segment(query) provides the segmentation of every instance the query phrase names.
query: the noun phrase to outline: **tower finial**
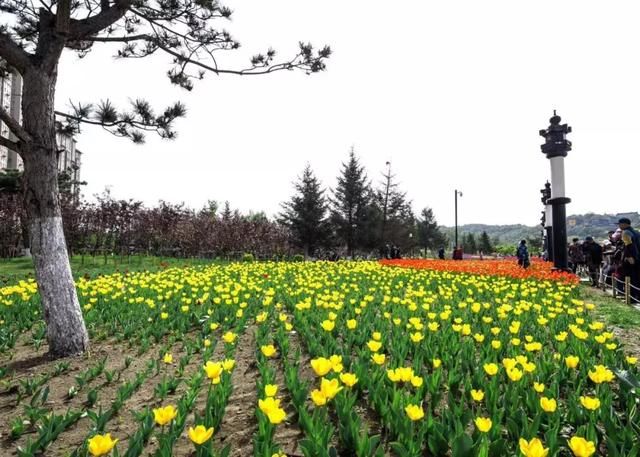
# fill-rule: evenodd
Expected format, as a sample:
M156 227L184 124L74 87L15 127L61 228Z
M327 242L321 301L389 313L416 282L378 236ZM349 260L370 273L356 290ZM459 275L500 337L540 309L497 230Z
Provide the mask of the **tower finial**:
M556 111L554 108L553 113L553 115L556 116L557 114L556 115Z

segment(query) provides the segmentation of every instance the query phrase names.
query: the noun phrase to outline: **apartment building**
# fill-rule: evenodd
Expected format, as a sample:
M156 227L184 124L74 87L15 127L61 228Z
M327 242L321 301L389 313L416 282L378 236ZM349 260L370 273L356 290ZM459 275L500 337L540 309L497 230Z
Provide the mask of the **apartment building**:
M82 152L76 148L76 141L73 136L61 133L57 133L57 144L59 149L58 164L58 168L59 172L67 172L75 183L80 181L80 173L82 162ZM0 105L6 111L15 119L21 122L22 78L16 71L0 76ZM23 165L22 160L16 152L0 145L0 169L23 170ZM15 138L4 123L0 122L0 136L14 140ZM74 194L77 190L78 189L74 189Z

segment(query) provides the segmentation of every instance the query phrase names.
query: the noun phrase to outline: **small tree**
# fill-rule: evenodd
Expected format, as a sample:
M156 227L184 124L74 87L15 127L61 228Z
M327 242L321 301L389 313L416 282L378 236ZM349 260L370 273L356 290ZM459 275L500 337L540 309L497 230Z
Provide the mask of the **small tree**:
M478 249L477 250L477 245L475 237L473 233L469 233L463 236L463 250L465 253L472 254L476 253Z
M256 75L282 70L301 69L309 73L323 70L330 50L327 46L315 53L311 45L301 44L295 57L277 62L272 49L254 56L246 68L233 70L222 67L216 53L239 49L239 43L227 32L218 28L216 21L230 18L232 11L215 0L54 0L0 0L0 10L6 23L0 25L0 58L23 77L22 124L0 107L0 119L9 129L16 141L0 136L0 144L18 153L24 161L25 206L30 224L31 249L47 332L50 353L54 356L64 356L84 352L88 347L88 338L69 263L58 196L57 170L56 115L67 120L60 128L67 133L78 132L81 124L98 125L119 136L128 138L138 143L143 142L145 131L157 132L162 138L174 138L173 122L187 112L181 102L175 103L157 114L146 100L134 99L129 109L118 109L108 99L97 103L73 103L70 112L56 111L55 94L59 61L64 49L72 49L82 56L90 52L95 43L118 44L117 58L142 58L159 54L167 55L172 63L167 75L172 83L188 90L192 89L194 80L201 79L207 71L217 74Z
M444 246L446 242L446 238L440 229L431 208L426 207L421 212L420 217L417 222L418 244L425 249L425 254L428 249L436 249Z
M333 192L333 196L330 200L331 208L331 222L335 226L338 237L346 244L349 254L353 256L354 250L360 243L358 243L367 222L367 208L370 203L369 198L369 186L365 170L360 164L352 148L349 154L349 159L347 163L343 163L341 173L337 178L338 183Z
M314 255L318 247L322 246L329 239L330 229L327 218L327 202L318 180L314 175L308 164L298 182L294 184L296 192L290 201L282 204L283 210L279 218L280 222L289 228L293 236L295 244L304 249L305 255Z
M483 231L480 237L479 244L479 250L486 254L488 254L492 253L494 248L488 235L486 231Z

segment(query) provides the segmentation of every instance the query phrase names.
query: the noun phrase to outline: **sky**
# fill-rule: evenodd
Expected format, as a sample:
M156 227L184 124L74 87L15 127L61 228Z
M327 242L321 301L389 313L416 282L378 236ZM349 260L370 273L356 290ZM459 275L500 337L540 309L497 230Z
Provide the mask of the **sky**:
M459 201L459 223L515 224L538 225L542 208L539 191L550 176L550 164L540 150L539 130L547 127L554 108L573 128L573 149L565 160L568 214L637 211L638 172L640 168L640 30L637 26L640 4L633 1L551 0L526 1L500 0L401 0L394 2L351 0L236 0L223 3L235 10L231 22L220 22L243 46L237 51L218 56L219 65L234 68L245 67L252 55L273 46L283 59L295 54L299 41L330 45L334 52L324 73L280 72L265 76L206 76L190 93L171 85L166 75L170 59L162 56L139 60L113 60L117 46L100 44L83 60L70 51L61 60L57 90L57 109L65 110L71 101L94 102L107 98L122 106L131 98L146 98L159 110L179 99L187 105L187 117L177 121L178 139L169 142L150 135L142 147L88 125L78 137L78 148L84 151L82 173L87 198L108 188L116 198L133 198L152 205L161 199L198 208L208 200L229 201L232 208L276 214L293 192L292 184L308 162L327 189L331 189L352 145L374 185L380 183L386 161L417 212L428 205L441 225L454 225L454 188L464 192Z

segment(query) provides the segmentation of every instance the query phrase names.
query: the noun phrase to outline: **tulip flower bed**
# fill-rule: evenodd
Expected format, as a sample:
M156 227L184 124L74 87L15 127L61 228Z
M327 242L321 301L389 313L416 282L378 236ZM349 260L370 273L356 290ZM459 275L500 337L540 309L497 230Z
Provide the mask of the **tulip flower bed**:
M558 281L570 284L576 284L580 282L577 276L569 273L552 271L553 263L533 258L530 267L525 270L517 264L516 258L509 260L446 260L424 259L408 259L386 260L381 261L384 265L418 269L424 269L454 273L464 273L478 275L504 276L516 279L531 279Z
M4 419L0 424L0 455L142 456L354 456L358 457L479 456L640 456L640 419L636 361L593 314L594 305L583 301L574 282L535 263L526 275L490 261L474 262L400 261L398 269L378 262L248 263L109 275L93 280L81 279L76 283L93 345L90 355L59 361L47 361L45 336L35 284L26 281L0 290L0 405Z

